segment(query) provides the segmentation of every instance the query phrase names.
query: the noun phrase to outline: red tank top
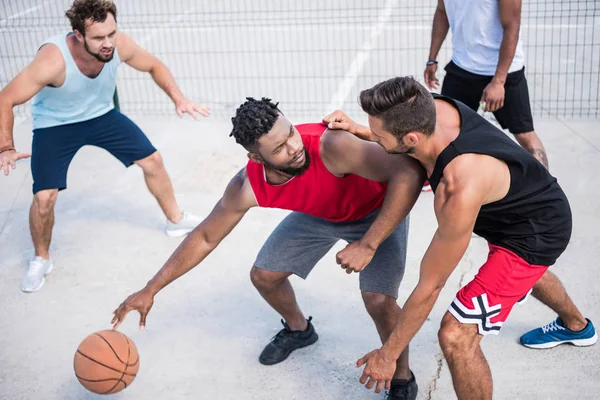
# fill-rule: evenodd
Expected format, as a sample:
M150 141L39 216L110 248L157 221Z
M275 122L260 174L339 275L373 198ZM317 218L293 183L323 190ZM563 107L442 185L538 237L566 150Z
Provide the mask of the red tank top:
M320 139L327 126L322 124L315 123L295 126L302 138L304 145L310 156L311 164L304 174L294 177L282 185L272 185L267 182L263 164L249 161L246 167L247 175L259 206L266 208L276 208L300 212L335 222L354 221L360 219L382 206L387 184L371 181L353 174L340 178L331 174L322 161L320 153Z

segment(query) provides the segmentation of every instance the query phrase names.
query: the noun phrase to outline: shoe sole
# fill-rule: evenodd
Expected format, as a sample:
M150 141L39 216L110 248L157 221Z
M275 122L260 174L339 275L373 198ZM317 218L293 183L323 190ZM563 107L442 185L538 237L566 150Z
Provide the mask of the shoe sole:
M21 286L21 290L26 293L31 293L39 291L44 285L45 283L45 276L49 274L53 269L53 264L51 264L49 269L44 273L44 277L41 282L37 287L33 288L23 288L23 286Z
M186 235L191 232L191 230L185 229L181 229L179 230L167 230L165 231L168 237L181 237Z
M598 339L596 332L593 337L585 339L569 340L550 342L538 344L522 344L523 346L534 349L546 349L553 348L562 344L571 344L578 347L585 347L594 345Z
M307 343L288 352L281 360L275 361L264 361L259 359L259 361L262 365L271 366L269 365L274 365L280 363L284 361L288 358L290 354L297 350L307 347L315 343L318 339L318 335L316 333L314 339L312 339Z

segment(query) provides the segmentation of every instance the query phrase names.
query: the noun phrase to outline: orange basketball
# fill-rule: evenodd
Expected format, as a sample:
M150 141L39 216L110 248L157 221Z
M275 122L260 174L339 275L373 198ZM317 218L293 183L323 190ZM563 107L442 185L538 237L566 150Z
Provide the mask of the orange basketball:
M122 333L111 330L103 330L90 335L81 342L74 356L74 368L77 379L87 389L98 394L111 394L121 391L132 383L139 369L139 355L136 347L132 340Z

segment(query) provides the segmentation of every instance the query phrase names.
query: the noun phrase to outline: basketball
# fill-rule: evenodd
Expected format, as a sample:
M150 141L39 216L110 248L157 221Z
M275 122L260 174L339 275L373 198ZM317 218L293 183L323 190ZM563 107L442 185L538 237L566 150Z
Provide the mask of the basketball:
M103 330L87 336L80 344L74 356L74 368L77 379L89 391L99 394L111 394L121 391L130 385L134 380L139 368L139 355L136 347L132 340L124 334L113 330Z

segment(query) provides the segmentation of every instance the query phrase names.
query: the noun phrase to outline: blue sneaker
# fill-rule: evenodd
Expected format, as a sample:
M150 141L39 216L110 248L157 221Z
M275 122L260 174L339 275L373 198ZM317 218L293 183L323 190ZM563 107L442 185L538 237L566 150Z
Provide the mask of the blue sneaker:
M595 329L591 321L587 319L588 323L582 331L575 332L563 326L561 319L557 319L546 325L531 331L521 336L520 341L523 346L536 349L545 349L554 347L564 343L569 343L576 346L590 346L596 343L598 339Z

